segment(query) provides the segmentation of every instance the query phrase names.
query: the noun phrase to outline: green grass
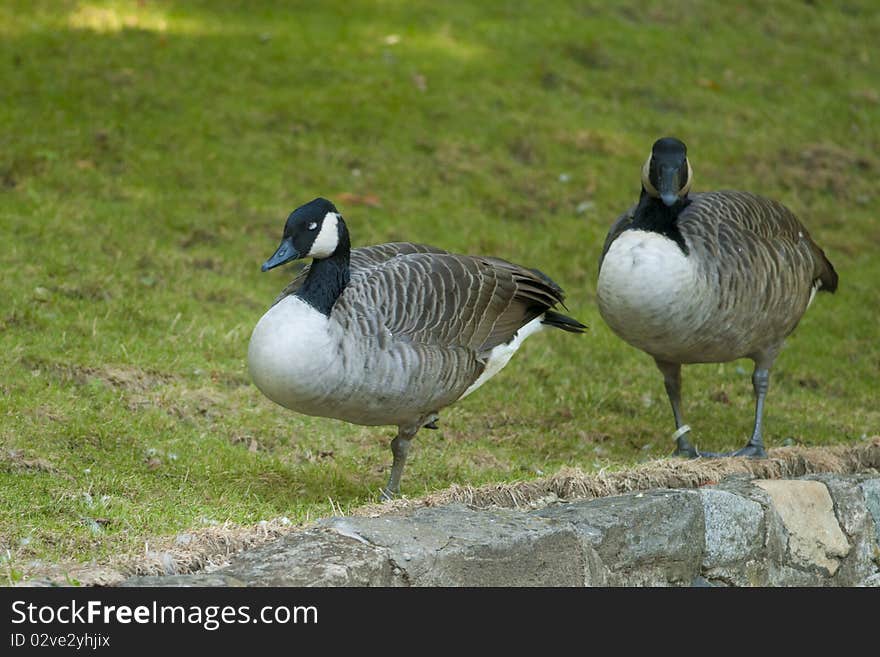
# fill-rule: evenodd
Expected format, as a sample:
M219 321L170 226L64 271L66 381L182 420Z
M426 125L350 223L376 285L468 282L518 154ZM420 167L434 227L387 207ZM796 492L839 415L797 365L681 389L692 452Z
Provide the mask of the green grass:
M358 245L408 238L463 252L498 255L546 271L567 289L571 313L591 326L588 335L544 334L531 340L497 379L441 416L441 430L418 435L402 482L410 497L447 486L528 478L569 464L588 470L666 455L673 426L659 375L650 358L621 342L604 325L594 304L597 260L608 225L638 196L640 167L654 139L672 133L688 142L698 189L740 188L780 199L798 214L838 268L841 291L818 298L776 363L766 417L768 445L853 443L880 430L877 396L880 225L877 216L880 139L880 63L874 43L880 24L876 3L738 2L350 2L21 2L0 4L0 456L0 543L8 576L61 560L85 561L143 549L144 541L206 523L287 516L295 522L375 499L388 474L390 428L367 428L300 416L269 403L249 382L244 359L250 330L292 272L259 273L259 265L275 249L288 211L320 194L336 200ZM749 361L684 368L685 412L699 446L712 450L743 445L753 422Z

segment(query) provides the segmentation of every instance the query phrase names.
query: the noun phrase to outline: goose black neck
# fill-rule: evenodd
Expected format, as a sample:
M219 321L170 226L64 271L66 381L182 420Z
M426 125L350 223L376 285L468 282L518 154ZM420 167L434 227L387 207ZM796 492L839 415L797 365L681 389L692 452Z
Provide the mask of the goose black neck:
M311 263L308 275L296 295L311 305L324 315L329 316L336 301L350 280L350 244L347 232L341 231L339 243L335 252L330 257L319 259L314 259Z
M660 199L649 195L643 188L630 228L658 233L673 240L677 244L684 254L688 256L689 250L679 229L677 220L680 213L690 204L690 200L686 198L680 199L672 206L668 206Z

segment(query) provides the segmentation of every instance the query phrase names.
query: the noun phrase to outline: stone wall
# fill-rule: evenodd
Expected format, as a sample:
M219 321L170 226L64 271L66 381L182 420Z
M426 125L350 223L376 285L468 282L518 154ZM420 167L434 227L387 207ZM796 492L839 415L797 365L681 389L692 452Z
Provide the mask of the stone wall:
M880 475L823 474L779 480L732 476L718 484L694 489L659 489L587 500L554 503L536 510L474 509L461 504L417 508L403 513L370 517L333 517L234 557L228 566L211 573L130 578L122 585L319 586L786 586L880 586Z

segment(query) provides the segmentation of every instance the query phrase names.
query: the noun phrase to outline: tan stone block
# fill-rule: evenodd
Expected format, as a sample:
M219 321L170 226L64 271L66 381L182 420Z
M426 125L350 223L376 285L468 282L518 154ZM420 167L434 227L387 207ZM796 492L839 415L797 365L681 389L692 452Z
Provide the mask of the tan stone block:
M823 482L804 480L759 480L753 482L767 492L789 535L789 549L792 557L802 565L823 567L832 575L838 570L839 560L848 554L851 547L835 516L832 499L826 486Z

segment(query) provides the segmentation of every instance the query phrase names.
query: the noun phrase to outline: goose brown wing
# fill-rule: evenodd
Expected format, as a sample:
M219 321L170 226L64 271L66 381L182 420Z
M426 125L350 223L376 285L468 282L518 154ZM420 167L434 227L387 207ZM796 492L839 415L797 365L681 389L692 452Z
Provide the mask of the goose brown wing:
M520 328L552 306L562 301L562 291L543 274L499 259L466 256L444 253L416 253L387 260L372 267L346 288L334 309L334 316L350 324L344 328L366 334L383 329L396 339L439 346L466 347L481 354L500 344L509 342Z
M712 230L717 230L717 242L721 249L734 244L747 250L746 257L756 257L773 258L782 253L791 254L809 266L812 281L821 280L823 290L833 292L837 286L838 276L823 250L814 242L806 228L788 208L774 200L739 191L721 191L691 194L692 202L679 219L688 222L687 232L691 234ZM734 239L733 230L738 235Z

